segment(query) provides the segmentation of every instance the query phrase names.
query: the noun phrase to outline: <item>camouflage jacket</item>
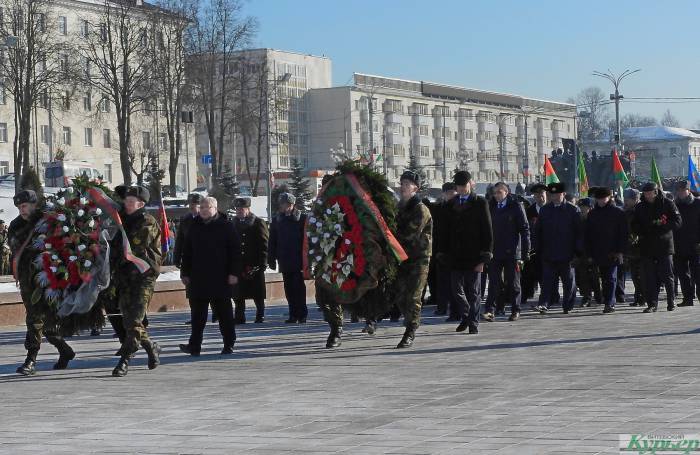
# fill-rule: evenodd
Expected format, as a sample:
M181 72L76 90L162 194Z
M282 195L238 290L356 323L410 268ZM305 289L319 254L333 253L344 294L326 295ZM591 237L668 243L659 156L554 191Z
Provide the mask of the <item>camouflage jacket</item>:
M397 229L396 235L397 239L407 254L409 263L424 265L428 265L432 252L432 235L433 221L429 210L420 200L416 195L408 201L399 203L399 208L396 219Z
M31 236L36 225L43 216L42 210L36 210L27 221L20 216L17 217L10 223L7 235L12 257L18 254L28 237ZM25 285L31 284L32 272L32 262L37 253L32 247L32 241L28 241L17 264L17 271L20 284Z
M130 244L132 253L137 257L147 262L151 268L144 276L157 277L160 272L160 268L162 261L161 233L159 224L154 217L146 213L143 208L128 216L124 211L120 212L126 234ZM139 273L134 264L128 261L124 256L121 237L119 233L114 239L112 249L115 254L116 269L117 273Z

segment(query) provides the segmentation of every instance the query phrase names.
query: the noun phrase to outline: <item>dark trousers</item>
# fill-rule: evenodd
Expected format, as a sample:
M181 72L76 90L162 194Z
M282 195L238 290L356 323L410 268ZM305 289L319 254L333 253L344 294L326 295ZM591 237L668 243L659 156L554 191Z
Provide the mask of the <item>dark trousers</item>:
M298 320L307 318L308 312L306 301L306 289L302 271L296 272L282 272L283 278L285 294L288 303L290 319L294 319Z
M558 287L558 280L561 279L563 287L562 304L562 309L566 311L573 309L575 296L575 280L573 270L570 262L551 262L543 261L542 276L542 282L540 300L544 306L549 307L554 301L555 292Z
M245 298L234 298L235 308L235 321L245 321ZM253 299L256 307L256 319L260 319L264 317L265 306L264 299L261 298L257 299Z
M457 305L452 296L450 267L438 264L436 272L437 296L437 309L441 312L448 312L449 316L454 317L459 317Z
M189 345L193 353L200 353L203 337L203 333L207 322L208 310L209 305L211 304L213 312L217 315L220 332L222 336L225 347L233 346L236 339L235 327L233 313L233 308L230 297L221 299L189 299L192 320L191 333Z
M602 265L598 264L598 268L600 276L602 292L602 303L607 306L614 307L616 302L616 295L618 279L618 264L608 265Z
M521 276L522 300L524 302L534 297L537 286L541 283L542 270L542 266L538 255L534 254L525 264Z
M625 268L620 265L617 268L616 284L615 289L615 297L616 301L623 303L625 299Z
M515 257L507 259L494 259L489 263L488 276L488 295L485 306L485 312L489 313L493 313L496 307L497 302L501 300L503 307L509 303L511 306L511 313L520 313L520 306L521 290L520 281L520 271Z
M480 295L481 273L470 270L452 270L450 275L451 277L451 285L453 298L457 304L458 309L458 313L462 320L468 322L470 326L476 327L479 323L480 304Z
M683 254L677 254L673 256L674 273L679 279L684 302L692 302L696 296L700 301L700 282L698 282L700 265L700 255L694 253L689 255Z
M674 280L672 264L672 255L654 258L642 257L642 277L644 284L644 291L646 303L650 307L656 307L658 304L658 299L660 287L664 285L667 295L667 302L669 306L674 303Z

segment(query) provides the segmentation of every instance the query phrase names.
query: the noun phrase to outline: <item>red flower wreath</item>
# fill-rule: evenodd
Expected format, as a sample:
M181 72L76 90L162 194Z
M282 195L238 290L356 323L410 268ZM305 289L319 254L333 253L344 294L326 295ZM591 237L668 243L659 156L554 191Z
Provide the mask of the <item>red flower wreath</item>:
M363 233L362 226L351 202L348 196L335 196L328 199L328 205L332 206L337 202L345 216L345 220L351 229L344 232L336 249L331 274L331 281L336 283L339 268L337 267L350 253L354 256L352 273L357 277L361 276L365 271L366 261L362 245ZM355 278L348 278L342 282L340 289L344 291L349 291L353 289L357 286L357 282Z

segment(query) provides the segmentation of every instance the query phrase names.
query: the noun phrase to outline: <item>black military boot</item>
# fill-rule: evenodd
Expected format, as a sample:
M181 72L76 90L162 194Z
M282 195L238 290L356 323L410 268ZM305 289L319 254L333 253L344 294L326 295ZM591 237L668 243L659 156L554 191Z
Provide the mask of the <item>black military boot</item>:
M141 344L148 356L148 368L151 370L156 368L160 363L159 355L161 351L161 347L155 342L150 340L142 341Z
M116 366L112 372L112 377L123 377L127 375L128 371L128 367L130 356L122 356Z
M75 358L75 353L71 347L62 339L55 339L51 341L58 350L59 352L59 358L57 362L53 365L53 370L59 370L66 369L70 361Z
M17 373L26 376L30 376L36 374L36 357L39 352L33 351L28 352L27 356L23 364L15 370Z
M331 330L327 339L326 348L330 349L339 347L341 345L342 327L331 326Z
M411 327L407 327L402 338L398 345L396 347L397 349L406 348L410 348L413 344L415 336L415 329Z
M366 320L366 324L362 331L363 333L367 333L369 335L374 335L376 331L376 322L373 320L368 320L370 319Z

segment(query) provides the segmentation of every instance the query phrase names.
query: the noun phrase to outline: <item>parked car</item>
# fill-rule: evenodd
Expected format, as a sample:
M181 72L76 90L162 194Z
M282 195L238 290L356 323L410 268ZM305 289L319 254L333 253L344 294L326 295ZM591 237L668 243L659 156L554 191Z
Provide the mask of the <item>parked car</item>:
M162 185L162 196L165 198L174 198L178 199L187 198L187 193L180 185L175 185L175 191L172 190L170 185Z

